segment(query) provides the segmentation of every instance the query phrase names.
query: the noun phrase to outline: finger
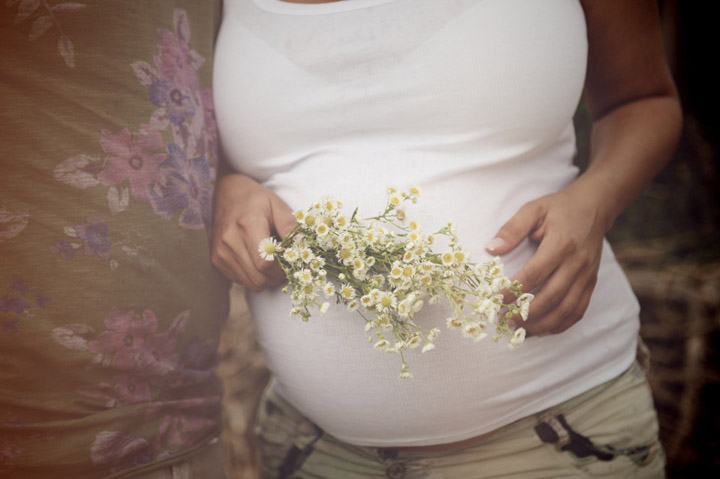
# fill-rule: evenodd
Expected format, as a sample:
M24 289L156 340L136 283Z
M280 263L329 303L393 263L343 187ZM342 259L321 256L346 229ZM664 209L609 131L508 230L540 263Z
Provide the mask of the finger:
M258 250L258 246L262 240L270 236L270 226L266 221L259 219L249 223L244 235L244 248L239 253L241 263L254 287L261 289L268 286L276 284L285 279L284 274L275 261L269 261L262 258Z
M280 238L284 238L286 236L294 229L297 224L296 219L290 207L278 197L273 196L270 198L271 214L271 220L274 231Z
M594 283L591 278L586 278L582 281L576 281L572 286L565 297L548 313L538 319L536 319L528 326L534 334L542 336L561 332L568 329L582 318L594 286Z
M250 262L248 271L252 274L256 272L262 275L266 280L274 284L286 278L285 275L279 266L276 259L270 261L261 257L258 248L261 241L270 236L268 228L249 231L246 237L246 247L249 254L248 257ZM266 233L258 233L261 231L266 231Z
M225 257L219 257L213 260L213 262L216 266L228 279L237 284L247 287L250 283L249 278L240 266L232 251L229 250ZM231 258L233 259L226 259Z
M279 280L267 275L256 266L255 262L257 259L269 265L274 264L260 258L257 249L257 244L254 244L246 238L243 244L245 247L238 250L238 259L247 276L248 280L247 287L253 291L258 292L269 286L279 282Z
M211 262L222 274L235 283L245 286L247 282L247 277L237 261L231 248L222 245L214 246L211 256Z
M528 203L519 209L517 213L499 229L495 237L486 245L486 249L489 253L497 255L503 255L517 247L540 223L542 215L541 207L534 203Z
M523 292L532 292L541 286L560 266L566 256L565 252L550 238L546 238L540 244L534 255L530 258L523 268L514 276L513 281L518 281L522 286Z
M233 228L224 228L213 241L213 245L211 257L211 261L227 278L236 283L244 286L248 285L249 279L242 267L238 257L234 249L242 244L242 240L237 229Z
M582 320L589 305L596 283L596 278L587 284L585 289L582 293L573 313L577 320L572 322L562 323L550 331L550 334L559 334L565 331L581 320Z
M540 288L535 294L532 304L532 317L538 320L555 309L560 302L566 298L573 285L577 282L586 280L587 273L585 263L576 259L574 260L561 263L545 280Z

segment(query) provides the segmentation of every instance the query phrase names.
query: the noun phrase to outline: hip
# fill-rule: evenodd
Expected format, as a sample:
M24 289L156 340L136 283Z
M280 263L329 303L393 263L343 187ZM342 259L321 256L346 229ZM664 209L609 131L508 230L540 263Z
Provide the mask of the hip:
M405 478L485 478L508 477L547 478L568 477L655 478L664 476L664 455L658 439L658 426L651 393L645 375L637 364L633 363L623 374L558 405L467 441L427 447L371 447L348 444L327 433L299 412L271 388L264 392L256 429L262 478L318 478L345 477L349 479L374 477Z

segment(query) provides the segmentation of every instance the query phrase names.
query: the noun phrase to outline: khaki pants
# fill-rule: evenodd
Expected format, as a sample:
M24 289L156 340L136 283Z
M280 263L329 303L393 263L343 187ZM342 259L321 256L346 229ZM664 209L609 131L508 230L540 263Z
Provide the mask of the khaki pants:
M664 478L665 458L658 437L658 426L650 389L645 375L635 362L626 372L614 379L555 407L515 422L461 447L438 451L396 448L359 447L344 443L321 430L270 389L264 392L258 415L257 435L262 478L325 479L361 479L366 478L417 479L525 478L530 479L589 478L593 477L647 479Z

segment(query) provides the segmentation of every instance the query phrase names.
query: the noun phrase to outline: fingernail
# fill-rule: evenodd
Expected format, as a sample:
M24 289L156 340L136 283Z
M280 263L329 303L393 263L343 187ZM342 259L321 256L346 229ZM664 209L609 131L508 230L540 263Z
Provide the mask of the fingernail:
M501 237L497 237L493 239L486 245L486 249L491 252L493 252L504 244L504 240Z
M508 319L507 322L508 327L511 328L515 328L517 325L516 321L513 319Z

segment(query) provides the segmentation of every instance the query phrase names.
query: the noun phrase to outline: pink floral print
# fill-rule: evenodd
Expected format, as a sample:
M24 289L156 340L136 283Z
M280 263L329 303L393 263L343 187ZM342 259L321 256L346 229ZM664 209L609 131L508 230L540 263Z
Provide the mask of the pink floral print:
M132 195L136 200L148 202L147 188L152 182L160 178L159 167L166 157L163 140L159 132L149 128L141 129L140 134L132 135L128 129L123 129L115 135L103 129L100 144L106 154L104 167L97 175L97 179L104 184L109 186L116 185L128 179Z
M215 426L212 421L208 419L219 406L219 398L202 398L174 402L170 408L149 408L147 412L148 417L163 417L153 447L157 450L178 450L196 442L206 436ZM202 410L202 414L197 413Z
M187 387L200 379L207 380L207 374L213 374L207 367L211 353L206 349L215 347L214 343L192 339L181 351L177 340L185 331L189 318L189 311L184 312L175 317L166 331L158 331L159 320L151 310L147 309L138 314L133 310L111 312L105 319L105 330L98 333L89 325L80 323L68 324L54 329L52 337L56 342L69 349L93 353L90 360L114 371L114 383L105 382L79 391L83 395L103 400L106 407L112 408L128 404L143 403L153 400L153 387L161 386L170 388ZM203 371L195 370L204 367Z
M87 363L99 364L116 372L113 384L105 382L77 391L83 396L103 401L105 407L114 408L132 404L147 404L146 417L160 421L152 444L142 437L130 436L118 431L103 431L97 434L91 449L92 461L97 464L108 464L116 471L149 462L171 451L177 451L194 444L209 434L218 425L213 418L219 406L219 396L215 396L156 403L154 389L185 388L207 380L212 373L210 366L217 346L216 341L193 338L181 349L178 340L185 330L189 319L189 311L184 312L175 317L166 331L158 331L159 319L151 310L145 309L140 314L132 310L110 312L104 322L106 329L98 334L90 325L77 323L55 328L52 337L59 344L69 349L91 353Z
M25 212L12 212L4 208L0 207L0 243L3 240L7 240L18 236L27 225L29 221L29 214Z
M109 251L112 245L111 241L108 238L108 225L98 219L88 218L87 222L75 225L73 228L77 239L81 242L84 254L88 256L96 256L105 259L109 259L110 255Z
M104 362L114 369L129 371L141 371L147 375L163 375L174 369L177 365L178 359L177 350L177 336L183 333L189 313L185 312L176 317L168 331L163 333L157 333L158 321L153 312L146 309L141 314L137 314L133 311L114 311L105 320L105 324L108 329L99 334L97 338L88 342L88 349L102 356Z
M152 462L154 458L154 454L147 440L143 438L126 434L119 431L102 431L96 435L95 439L91 447L90 455L91 459L94 464L101 464L110 465L110 472L113 473Z
M56 239L51 246L48 247L48 249L52 254L61 258L65 260L72 260L75 254L74 249L71 243L64 240Z
M42 289L35 291L35 297L33 298L28 285L25 280L19 277L15 277L0 298L0 333L12 333L17 332L22 321L31 314L34 307L44 308L51 303L51 298L47 296L46 292Z
M55 170L55 179L78 188L87 188L101 185L110 187L107 194L108 205L112 215L126 211L131 197L137 201L150 203L157 214L169 220L177 216L177 222L181 227L191 229L208 229L210 219L211 196L215 175L213 161L217 154L216 128L211 91L200 88L197 71L204 64L204 58L191 48L189 42L191 33L187 15L184 10L176 9L173 17L174 31L159 28L158 52L151 61L136 61L131 66L138 80L148 91L149 105L155 108L149 115L149 123L139 125L139 133L133 133L127 128L114 133L102 129L100 135L100 146L105 155L102 163L97 157L83 154L74 155L59 164ZM52 253L70 260L72 255L65 245L56 242L50 249ZM93 248L94 255L105 257L100 248Z

